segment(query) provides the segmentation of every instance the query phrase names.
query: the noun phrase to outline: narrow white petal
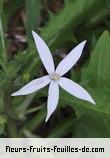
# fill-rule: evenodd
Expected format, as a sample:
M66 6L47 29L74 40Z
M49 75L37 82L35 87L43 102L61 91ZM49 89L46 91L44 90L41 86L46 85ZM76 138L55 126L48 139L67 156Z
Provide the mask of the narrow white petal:
M11 96L15 96L24 95L30 94L44 87L48 84L49 84L50 80L48 75L37 79L35 79L30 82L22 88L11 95Z
M56 73L59 74L61 75L59 76L62 76L70 70L76 63L79 59L81 55L86 42L87 41L84 41L82 42L73 49L72 50L59 64L56 69Z
M49 74L54 72L55 68L54 66L54 62L50 51L48 47L41 37L36 33L33 31L32 32L32 33L36 46L38 50L39 55L45 68Z
M53 82L51 82L49 88L49 92L47 104L47 112L46 123L50 117L55 110L57 106L59 98L59 85L57 83Z
M88 92L82 87L78 84L69 79L68 79L64 77L62 77L59 82L59 85L65 90L76 97L80 99L88 101L94 104L97 104L95 102Z

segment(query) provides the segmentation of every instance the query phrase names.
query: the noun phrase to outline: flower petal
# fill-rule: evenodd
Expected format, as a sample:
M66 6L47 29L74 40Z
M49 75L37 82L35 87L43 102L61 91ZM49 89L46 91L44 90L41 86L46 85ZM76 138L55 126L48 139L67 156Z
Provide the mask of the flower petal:
M47 113L46 122L47 122L49 118L55 110L57 106L59 98L59 85L55 82L51 82L49 88L49 92L47 104Z
M15 96L24 95L30 94L44 87L48 84L49 84L50 80L48 75L34 80L33 80L26 85L22 88L11 95L11 96Z
M48 47L41 37L36 33L33 31L32 32L32 33L36 46L38 50L39 55L45 68L49 74L54 72L55 68L54 66L54 62L50 51Z
M59 82L59 85L65 90L71 94L75 96L80 99L88 101L94 104L97 104L95 102L86 90L78 84L69 79L68 79L64 77L62 77Z
M73 49L72 50L59 64L56 69L56 73L60 75L61 76L62 76L70 70L76 63L79 59L82 53L82 51L85 45L86 41L84 41L82 42Z

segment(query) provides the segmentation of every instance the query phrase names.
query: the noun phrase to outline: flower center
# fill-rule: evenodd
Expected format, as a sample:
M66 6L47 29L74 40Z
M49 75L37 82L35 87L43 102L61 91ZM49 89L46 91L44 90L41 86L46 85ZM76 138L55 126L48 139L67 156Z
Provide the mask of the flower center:
M52 80L56 81L60 79L60 75L58 74L53 73L53 74L50 75L50 79L52 79Z

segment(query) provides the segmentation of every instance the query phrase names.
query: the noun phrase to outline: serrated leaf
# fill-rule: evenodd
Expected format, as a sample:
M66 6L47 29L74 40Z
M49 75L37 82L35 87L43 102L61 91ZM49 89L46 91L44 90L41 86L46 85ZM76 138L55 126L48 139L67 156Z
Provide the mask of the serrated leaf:
M81 0L76 0L74 1L68 1L68 3L65 3L63 10L60 13L60 14L51 19L50 20L46 27L44 27L41 33L41 34L43 37L49 44L52 47L53 42L54 44L62 42L62 41L59 40L59 37L65 36L63 34L67 33L68 34L68 29L70 33L70 29L72 34L74 32L76 27L83 22L84 23L90 19L97 11L104 7L106 8L104 4L105 4L103 0L94 0L90 1L86 0L79 1ZM69 36L68 36L67 41L69 40Z
M91 53L91 57L90 62L87 68L83 73L82 78L82 80L90 79L90 81L91 85L96 86L96 85L100 87L101 88L110 88L110 73L109 69L110 67L110 59L109 61L110 57L110 35L106 30L101 36L97 43L96 44L94 51Z
M105 31L101 36L96 45L91 55L90 62L88 65L88 67L82 73L82 82L85 82L84 86L88 91L94 99L96 103L96 106L85 101L82 101L72 96L65 94L67 92L63 92L62 97L64 101L65 101L76 110L77 115L79 116L83 113L92 113L90 114L96 113L104 117L108 117L110 118L110 78L110 71L108 71L110 67L110 61L109 63L110 55L110 37L109 33Z
M110 103L108 95L109 96L110 96L110 92L106 91L100 91L100 89L98 89L98 88L94 90L94 89L89 87L88 89L87 87L84 89L88 90L88 91L94 99L96 103L96 105L94 105L86 101L85 101L78 99L75 97L64 91L61 92L61 101L65 107L65 105L68 105L72 107L72 108L76 110L76 113L78 117L84 113L94 113L98 114L103 117L109 117L110 119Z

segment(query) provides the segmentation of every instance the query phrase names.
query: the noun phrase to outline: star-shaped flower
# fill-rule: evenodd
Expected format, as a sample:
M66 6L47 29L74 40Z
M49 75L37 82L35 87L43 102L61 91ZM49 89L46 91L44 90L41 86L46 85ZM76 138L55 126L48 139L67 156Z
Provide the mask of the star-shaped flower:
M48 100L47 103L47 113L46 122L55 110L57 106L59 98L59 86L72 95L80 99L88 101L94 104L95 104L94 100L92 98L86 90L78 84L71 80L65 77L61 77L65 74L74 66L80 57L82 53L82 51L85 45L86 41L84 41L82 42L73 49L72 50L59 64L55 71L55 67L53 59L50 51L48 47L41 37L36 33L33 30L32 32L33 36L38 52L43 64L45 68L48 73L48 75L42 77L37 79L35 79L30 82L22 88L19 90L12 94L12 96L17 96L30 94L44 87L49 84Z

